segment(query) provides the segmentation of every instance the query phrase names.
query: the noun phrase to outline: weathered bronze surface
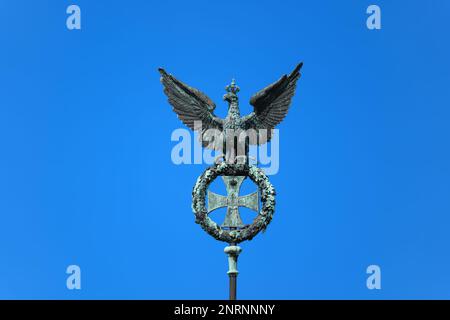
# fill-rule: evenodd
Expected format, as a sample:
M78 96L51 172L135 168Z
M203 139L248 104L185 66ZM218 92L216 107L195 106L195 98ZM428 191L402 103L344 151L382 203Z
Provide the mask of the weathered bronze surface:
M220 226L223 228L241 228L244 226L239 211L239 207L246 207L257 212L258 212L258 191L245 196L239 196L240 187L246 176L221 176L226 186L228 196L222 196L208 190L208 213L216 209L223 207L227 207L227 211L224 223Z
M246 240L250 240L267 227L271 220L275 209L275 190L268 178L264 173L263 170L252 165L242 164L230 164L226 162L221 162L206 169L203 173L197 180L192 192L193 201L192 202L192 209L195 215L196 221L205 231L216 239L222 241L229 243L236 244ZM209 218L208 214L210 210L206 208L205 202L209 185L219 176L229 176L227 177L245 176L249 177L258 187L261 200L261 207L259 213L250 225L245 225L240 228L223 228Z
M160 68L161 80L169 102L181 121L191 129L199 132L199 138L202 144L206 148L222 151L227 162L234 164L237 160L237 156L248 156L248 146L263 144L271 140L273 129L283 120L287 113L293 96L295 92L296 84L301 75L300 70L303 64L301 63L288 75L284 75L277 81L258 92L250 100L250 104L254 107L254 111L244 117L240 116L238 93L240 89L233 80L226 88L227 93L222 98L228 102L228 114L224 120L214 115L216 106L212 100L200 91L185 84L166 72L164 69Z
M303 64L301 63L288 75L284 75L280 79L257 93L251 98L250 103L254 108L253 112L241 118L238 102L238 93L240 89L234 81L226 88L227 93L222 98L229 103L228 113L225 119L218 118L214 113L215 105L210 98L198 90L189 86L178 80L163 69L159 69L164 90L169 102L181 121L191 129L199 132L200 143L206 148L222 151L224 161L207 168L197 180L192 192L192 209L198 224L209 234L216 239L231 244L224 249L229 258L230 300L236 300L237 259L241 249L237 244L246 240L250 240L257 235L260 231L264 231L272 219L275 208L275 190L263 170L249 164L248 159L249 145L260 145L270 141L273 129L283 120L287 113L293 96L295 92L296 84L301 75L300 70ZM246 207L258 212L259 203L258 194L261 199L261 209L251 225L244 225L239 213L239 207ZM258 186L258 191L245 196L239 196L240 186L247 176ZM227 196L219 195L208 190L209 185L220 175L226 186ZM209 212L225 206L227 210L225 219L221 226L209 218ZM207 209L205 203L206 197L209 203ZM243 162L238 161L243 158Z

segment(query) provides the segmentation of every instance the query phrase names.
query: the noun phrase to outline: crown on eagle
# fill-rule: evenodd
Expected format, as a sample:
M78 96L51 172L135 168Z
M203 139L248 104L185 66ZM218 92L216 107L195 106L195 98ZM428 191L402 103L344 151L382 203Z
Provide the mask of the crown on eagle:
M239 86L236 85L235 79L232 79L231 84L226 86L225 89L227 92L231 92L235 94L237 94L240 90Z

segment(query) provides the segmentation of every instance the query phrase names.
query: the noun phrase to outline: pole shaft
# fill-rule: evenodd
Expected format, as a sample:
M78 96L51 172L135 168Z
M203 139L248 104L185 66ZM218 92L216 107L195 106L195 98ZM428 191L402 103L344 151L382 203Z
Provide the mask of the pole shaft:
M236 300L237 298L237 274L229 274L230 287L229 294L229 300Z
M231 246L226 247L224 251L228 255L229 269L228 273L229 277L229 299L232 300L236 300L237 298L237 275L238 277L237 263L238 257L241 251L240 247L233 245L229 245Z

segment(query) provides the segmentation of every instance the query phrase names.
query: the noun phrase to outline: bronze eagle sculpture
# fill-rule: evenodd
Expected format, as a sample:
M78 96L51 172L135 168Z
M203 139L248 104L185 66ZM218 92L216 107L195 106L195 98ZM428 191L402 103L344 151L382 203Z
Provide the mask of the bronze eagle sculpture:
M200 141L205 148L217 150L222 150L226 160L230 162L236 162L240 156L245 156L245 161L248 161L248 145L260 145L270 141L274 128L286 117L293 96L295 92L297 80L301 77L300 70L304 63L300 63L290 74L284 75L277 81L259 91L251 97L250 104L254 107L254 111L245 116L241 117L239 108L238 93L240 89L233 79L231 84L225 87L227 93L222 97L229 104L226 119L222 119L213 114L216 107L214 102L202 92L185 84L161 68L158 69L161 75L160 80L164 87L164 92L178 117L184 124L194 131L198 131Z

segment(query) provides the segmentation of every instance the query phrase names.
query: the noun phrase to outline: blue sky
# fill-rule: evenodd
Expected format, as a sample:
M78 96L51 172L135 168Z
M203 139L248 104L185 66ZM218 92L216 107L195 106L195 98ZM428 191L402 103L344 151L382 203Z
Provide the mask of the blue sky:
M303 74L290 111L280 128L280 171L270 178L278 191L275 217L267 232L244 244L239 263L238 297L244 299L345 299L450 298L450 232L450 155L449 148L450 126L449 1L443 1L195 1L2 1L0 10L0 298L79 299L226 299L228 295L227 263L223 244L214 240L196 225L191 210L191 189L206 165L174 165L171 160L171 132L181 126L164 97L156 68L162 66L182 80L208 94L217 104L218 115L225 115L226 105L221 99L225 86L234 76L241 87L241 112L250 112L249 97L304 60ZM66 6L78 4L82 12L82 30L69 31L66 27ZM382 290L366 289L366 268L373 263L382 267ZM73 263L82 269L82 289L71 291L66 288L66 268ZM371 3L381 6L382 30L366 29L366 9Z

